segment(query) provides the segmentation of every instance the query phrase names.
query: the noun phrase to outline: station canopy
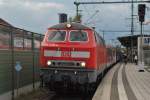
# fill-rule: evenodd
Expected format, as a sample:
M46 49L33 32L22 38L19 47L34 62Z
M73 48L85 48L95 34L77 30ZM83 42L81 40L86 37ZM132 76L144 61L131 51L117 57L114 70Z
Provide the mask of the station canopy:
M119 42L120 40L121 45L127 48L131 48L131 42L133 42L133 47L137 47L137 41L138 37L142 36L140 35L132 35L134 36L130 36L118 37ZM143 37L150 37L150 35L143 35Z

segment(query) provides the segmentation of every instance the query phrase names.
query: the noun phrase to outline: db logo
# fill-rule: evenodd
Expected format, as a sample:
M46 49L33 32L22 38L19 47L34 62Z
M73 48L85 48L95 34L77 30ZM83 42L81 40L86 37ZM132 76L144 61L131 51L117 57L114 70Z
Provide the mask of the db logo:
M62 57L71 57L71 52L67 51L62 51L61 54Z

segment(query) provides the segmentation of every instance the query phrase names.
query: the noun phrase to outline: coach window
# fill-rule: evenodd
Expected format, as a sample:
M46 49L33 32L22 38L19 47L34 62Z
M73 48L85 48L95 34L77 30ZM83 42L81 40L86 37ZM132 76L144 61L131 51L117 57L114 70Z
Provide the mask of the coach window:
M66 35L66 31L51 31L49 32L48 41L55 42L60 42L58 41L62 42L60 41L65 41Z
M76 42L79 41L84 41L82 42L87 41L88 41L88 39L87 32L81 31L71 31L70 34L70 41Z

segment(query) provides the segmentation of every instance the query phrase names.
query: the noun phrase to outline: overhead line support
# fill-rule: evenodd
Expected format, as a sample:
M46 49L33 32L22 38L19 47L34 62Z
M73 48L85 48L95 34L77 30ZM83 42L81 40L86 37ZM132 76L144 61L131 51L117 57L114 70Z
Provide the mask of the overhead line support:
M79 5L83 4L81 5L88 4L121 4L122 2L122 4L135 3L150 3L150 1L135 1L131 0L133 1L117 1L107 2L103 1L101 2L74 2L74 3L76 6L76 17L80 16L79 15Z
M114 4L127 3L150 3L150 1L117 1L107 2L103 1L101 2L74 2L74 4L79 6L81 4Z

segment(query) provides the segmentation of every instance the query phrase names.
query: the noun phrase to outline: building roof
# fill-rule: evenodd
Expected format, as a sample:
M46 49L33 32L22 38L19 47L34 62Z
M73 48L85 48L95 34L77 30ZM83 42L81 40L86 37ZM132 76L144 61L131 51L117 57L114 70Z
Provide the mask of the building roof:
M13 26L10 24L6 21L1 18L0 19L0 24L2 25L9 26Z
M131 46L132 40L133 42L133 47L137 47L137 38L141 36L141 35L132 35L134 36L130 36L118 37L119 42L120 40L121 45L126 46L124 47L130 48ZM150 37L150 35L143 35L145 37Z
M14 26L10 24L6 21L1 18L0 19L0 30L3 30L7 32L10 31L15 34L14 35L14 36L21 37L25 36L27 38L31 39L32 33L34 33L34 38L37 40L42 40L40 39L44 37L44 35L43 34L39 34L39 33L32 32L22 29L15 27Z

